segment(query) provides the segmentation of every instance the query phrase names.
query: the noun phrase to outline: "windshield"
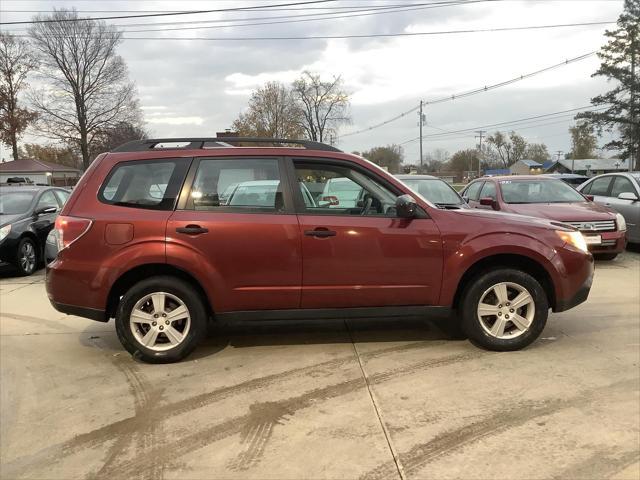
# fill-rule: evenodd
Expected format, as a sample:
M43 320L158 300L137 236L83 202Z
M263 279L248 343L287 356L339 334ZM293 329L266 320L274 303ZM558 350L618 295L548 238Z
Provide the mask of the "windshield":
M6 192L0 193L0 214L9 215L22 214L27 212L32 202L35 192L23 191L21 192Z
M435 204L442 205L458 205L463 203L462 199L454 189L448 184L445 181L437 179L406 179L408 180L401 180L413 190L418 193L427 200Z
M584 197L566 183L560 180L504 180L500 182L503 199L506 203L560 203L583 202L585 201Z

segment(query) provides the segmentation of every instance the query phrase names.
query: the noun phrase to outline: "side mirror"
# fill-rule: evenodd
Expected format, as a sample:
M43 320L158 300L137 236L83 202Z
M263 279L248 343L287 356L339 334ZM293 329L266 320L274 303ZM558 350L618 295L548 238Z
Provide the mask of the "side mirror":
M635 193L631 192L623 192L619 194L617 198L623 200L637 201L638 197Z
M485 206L489 206L493 208L493 209L497 209L498 205L496 201L490 197L484 197L479 200L480 205Z
M321 198L321 201L326 202L331 206L337 206L340 204L339 199L335 196L325 196Z
M463 196L461 197L464 202L468 204L469 202L469 198L467 196Z
M412 196L408 194L400 195L396 200L396 213L398 217L403 218L412 218L416 216L418 206L415 200Z
M592 202L594 201L594 196L592 195L585 195L586 200Z
M41 215L53 213L57 212L57 208L53 206L48 206L44 207L41 207L36 209L34 213L37 215Z

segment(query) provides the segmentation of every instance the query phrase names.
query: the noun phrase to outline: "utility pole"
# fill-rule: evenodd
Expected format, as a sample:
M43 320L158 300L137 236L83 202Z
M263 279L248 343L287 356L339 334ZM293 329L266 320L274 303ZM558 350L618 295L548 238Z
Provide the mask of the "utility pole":
M560 161L562 153L564 152L560 150L558 150L557 152L556 150L557 159L558 163Z
M482 177L481 176L481 168L482 148L482 141L486 132L487 131L480 130L474 132L478 134L478 135L474 137L479 139L479 147L478 168L478 178Z
M636 97L637 93L636 88L636 78L635 74L636 64L636 57L637 29L632 30L631 47L631 89L630 96L631 106L630 110L631 116L631 126L632 136L634 131L639 132L639 128L636 124L636 110L638 107L636 104ZM633 171L634 163L640 163L640 144L640 140L636 139L637 145L635 145L636 149L632 144L631 152L631 156L629 164L629 172ZM640 164L636 166L640 171Z
M423 113L423 102L424 101L420 100L419 113L418 111L419 121L419 126L420 148L420 168L422 174L423 160L423 125L425 122L425 116Z

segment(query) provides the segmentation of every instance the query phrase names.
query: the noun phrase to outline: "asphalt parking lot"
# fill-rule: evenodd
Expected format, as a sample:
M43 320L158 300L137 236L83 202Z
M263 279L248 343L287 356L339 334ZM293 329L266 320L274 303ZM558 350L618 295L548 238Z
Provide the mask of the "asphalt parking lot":
M613 262L599 262L589 302L573 310L552 316L540 340L524 351L509 353L482 352L465 341L449 341L434 327L417 319L369 322L326 321L223 326L188 360L174 365L148 365L135 362L119 345L113 326L62 315L51 308L44 292L42 271L29 278L4 277L0 280L1 478L119 478L392 479L502 478L551 479L640 479L640 253L627 252Z

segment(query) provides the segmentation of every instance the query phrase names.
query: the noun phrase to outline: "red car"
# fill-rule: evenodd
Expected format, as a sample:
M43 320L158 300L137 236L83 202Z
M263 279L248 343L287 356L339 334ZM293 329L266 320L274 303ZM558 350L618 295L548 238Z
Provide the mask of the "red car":
M561 180L537 175L501 176L477 179L469 184L462 192L463 198L474 208L494 210L502 212L532 216L569 224L580 230L583 234L590 251L598 258L610 261L626 248L626 225L624 217L610 209L594 203L591 198L583 195Z
M327 145L308 141L217 138L211 139L147 140L133 142L98 156L77 185L56 223L53 240L59 247L56 258L47 268L46 287L51 303L59 311L105 322L113 317L121 344L135 357L151 362L174 362L187 356L205 335L209 321L244 319L340 318L430 315L458 324L475 345L494 350L520 350L541 335L550 309L562 312L586 300L592 283L593 261L581 234L570 226L533 218L467 209L438 208L375 164ZM279 147L232 147L267 142Z

